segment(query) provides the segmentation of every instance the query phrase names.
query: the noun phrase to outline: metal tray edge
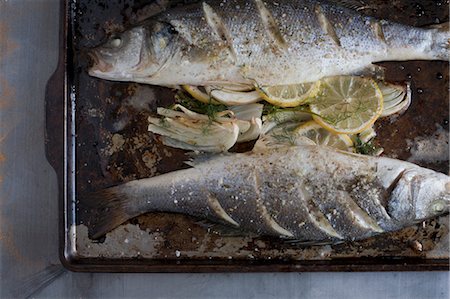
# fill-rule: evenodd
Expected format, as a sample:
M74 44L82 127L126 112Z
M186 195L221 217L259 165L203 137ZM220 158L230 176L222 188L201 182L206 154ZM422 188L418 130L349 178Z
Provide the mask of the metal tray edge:
M45 142L47 159L56 172L58 180L59 230L59 257L62 264L66 269L76 272L132 272L137 273L141 272L182 273L229 272L345 272L392 271L449 271L450 264L448 259L434 259L428 260L417 258L407 258L395 260L386 260L385 264L380 263L380 259L370 258L361 258L357 262L344 259L340 260L308 261L298 262L275 262L267 263L263 262L241 261L231 263L226 261L216 261L205 263L164 261L165 264L155 262L151 264L142 260L122 261L87 259L71 255L67 249L68 216L66 207L70 204L67 189L71 183L70 178L71 174L67 165L71 158L66 140L72 134L66 122L70 119L68 115L70 102L67 77L69 49L68 43L70 28L70 0L61 0L60 18L59 57L57 68L47 83L45 96L46 114Z

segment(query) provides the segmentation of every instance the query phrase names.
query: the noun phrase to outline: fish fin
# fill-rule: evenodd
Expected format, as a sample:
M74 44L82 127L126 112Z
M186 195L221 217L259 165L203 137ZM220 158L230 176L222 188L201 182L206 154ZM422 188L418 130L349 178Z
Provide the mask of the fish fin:
M93 239L98 239L123 223L128 220L139 215L132 207L134 206L129 204L132 199L124 192L122 192L123 189L118 186L116 187L108 188L88 194L80 203L81 208L85 214L89 215L86 220L86 223L89 229L89 237Z
M338 241L338 242L330 240L319 241L311 240L303 240L291 239L287 239L283 241L286 242L284 243L294 246L303 247L318 246L333 245L341 243L345 242L343 241Z
M371 8L369 4L364 1L360 0L329 0L327 1L335 4L339 6L354 10L359 11L366 10Z
M221 236L226 237L233 237L248 236L250 233L238 228L232 227L224 224L220 224L216 222L212 222L208 220L202 219L195 223L206 229L209 231L212 231L217 233Z
M260 137L256 142L252 150L254 152L263 152L272 147L274 146L271 144L267 138L264 138L264 136L260 136Z
M170 23L171 26L173 26L174 30L178 33L180 37L187 41L190 45L194 45L194 39L191 34L190 30L184 25L182 21L176 20L171 20Z
M216 158L230 155L232 154L226 153L212 153L194 152L190 152L186 154L189 158L189 160L183 162L191 167L195 167L201 164L206 163Z
M268 135L264 135L259 138L256 142L252 150L254 152L263 152L275 148L280 148L293 146L304 145L316 145L316 143L310 139L304 136L298 137L294 141L289 139L293 137L288 136L284 137L285 136L278 136L281 138L279 139L286 138L285 140L279 140L275 139Z

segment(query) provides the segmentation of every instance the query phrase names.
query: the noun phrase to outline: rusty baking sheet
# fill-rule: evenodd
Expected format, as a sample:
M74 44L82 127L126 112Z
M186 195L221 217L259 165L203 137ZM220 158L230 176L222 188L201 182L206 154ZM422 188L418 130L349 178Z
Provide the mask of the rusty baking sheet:
M186 167L183 163L186 158L184 151L161 146L147 130L147 116L154 114L157 106L168 106L173 100L174 92L170 89L139 84L111 82L90 77L86 72L88 64L86 49L97 45L106 39L109 34L122 30L161 9L164 2L174 6L187 1L90 0L66 1L62 9L61 51L58 69L49 82L47 90L47 156L59 176L61 221L60 244L61 260L67 268L77 271L183 272L218 271L324 271L447 270L449 265L449 219L448 215L393 233L354 243L308 247L299 247L269 238L223 236L198 224L197 219L175 214L147 214L131 220L113 231L100 240L90 240L86 234L90 218L79 210L85 193L136 179L154 176ZM405 114L395 119L386 119L377 123L377 141L385 150L385 156L411 161L425 167L448 173L449 88L448 63L440 61L415 61L398 63L393 62L381 63L387 68L387 78L392 81L411 81L413 89L413 103ZM418 26L448 21L448 1L374 1L367 13ZM242 151L249 149L244 146L233 150Z

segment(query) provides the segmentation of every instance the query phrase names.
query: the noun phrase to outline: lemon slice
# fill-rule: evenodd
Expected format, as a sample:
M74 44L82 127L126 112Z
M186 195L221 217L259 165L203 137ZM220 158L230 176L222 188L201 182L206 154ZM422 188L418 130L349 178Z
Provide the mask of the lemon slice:
M257 89L260 93L262 98L266 101L275 106L286 108L291 107L295 107L305 103L309 98L316 96L319 90L320 81L315 82L299 84L286 85L272 86L261 87L257 87Z
M370 127L380 116L383 110L383 96L377 84L373 79L353 76L336 76L322 79L319 93L310 103L310 111L315 114L312 118L324 128L334 133L341 134L356 134L361 132Z
M299 139L305 137L317 144L315 145L332 147L341 150L350 151L353 146L353 142L349 136L344 134L335 134L330 132L322 127L314 121L309 121L303 124L302 124L295 129L294 133L295 139Z
M194 98L197 100L206 104L213 104L217 105L220 104L220 103L212 98L208 93L204 92L197 87L196 86L184 85L183 84L183 89L187 92Z

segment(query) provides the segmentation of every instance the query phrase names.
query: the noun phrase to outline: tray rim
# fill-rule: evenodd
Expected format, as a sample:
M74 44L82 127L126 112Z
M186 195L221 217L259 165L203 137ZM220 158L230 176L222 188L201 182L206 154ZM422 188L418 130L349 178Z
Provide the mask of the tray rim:
M73 176L75 172L71 173L70 163L74 162L75 156L71 155L69 138L74 138L71 134L71 113L72 105L68 88L68 70L71 66L68 59L72 53L69 45L71 28L70 11L73 0L61 0L60 11L59 56L57 67L47 83L45 96L46 114L45 143L47 160L55 170L58 180L59 237L59 257L62 265L70 271L79 272L127 272L134 273L155 272L164 273L202 273L225 272L343 272L394 271L449 271L450 264L448 259L402 258L367 258L322 260L312 261L263 261L241 260L230 261L224 260L172 260L126 259L112 259L84 258L73 255L67 250L70 212L68 209L71 204L69 196Z

